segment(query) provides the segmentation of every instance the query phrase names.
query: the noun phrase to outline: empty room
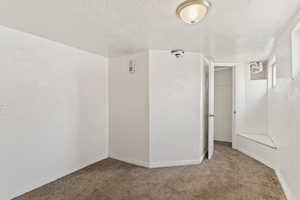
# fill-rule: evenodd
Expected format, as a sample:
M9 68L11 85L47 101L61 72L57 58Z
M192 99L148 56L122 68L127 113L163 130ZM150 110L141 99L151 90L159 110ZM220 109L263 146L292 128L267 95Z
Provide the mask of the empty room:
M0 200L300 200L300 85L300 0L43 0L0 0Z

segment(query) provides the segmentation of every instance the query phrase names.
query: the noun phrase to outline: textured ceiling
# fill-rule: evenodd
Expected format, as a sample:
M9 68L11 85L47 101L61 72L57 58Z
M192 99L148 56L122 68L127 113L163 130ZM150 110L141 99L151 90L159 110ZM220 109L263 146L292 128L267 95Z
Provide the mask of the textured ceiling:
M296 12L300 5L300 0L211 0L212 6L208 15L204 21L195 25L187 25L180 21L175 14L176 7L184 0L22 0L0 0L0 24L12 28L27 32L85 50L105 56L116 56L149 48L158 49L166 49L181 48L187 51L200 52L205 55L213 57L218 60L230 61L244 59L263 58L271 47L272 38L288 21Z

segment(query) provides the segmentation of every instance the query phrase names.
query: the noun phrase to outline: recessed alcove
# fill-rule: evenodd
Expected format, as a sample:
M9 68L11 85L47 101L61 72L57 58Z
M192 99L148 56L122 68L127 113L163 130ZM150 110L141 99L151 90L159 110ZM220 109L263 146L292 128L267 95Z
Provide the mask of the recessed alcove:
M268 125L268 94L269 88L275 87L276 83L276 60L274 56L271 60L256 62L261 65L262 70L258 72L253 71L252 66L254 62L245 67L245 77L243 80L245 85L244 88L244 95L241 91L239 95L243 97L243 100L241 104L244 108L241 114L241 127L237 133L239 137L243 137L244 142L253 143L274 149L277 149L277 146L274 140L271 136L269 132Z

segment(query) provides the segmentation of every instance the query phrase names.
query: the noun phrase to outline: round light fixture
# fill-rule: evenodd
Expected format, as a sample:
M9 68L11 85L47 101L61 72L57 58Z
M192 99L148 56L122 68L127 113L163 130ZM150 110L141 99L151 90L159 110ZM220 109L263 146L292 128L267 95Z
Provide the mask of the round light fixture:
M176 13L179 18L185 22L189 24L193 24L197 23L203 19L207 14L209 8L211 4L208 1L204 0L187 0L179 5L177 8Z

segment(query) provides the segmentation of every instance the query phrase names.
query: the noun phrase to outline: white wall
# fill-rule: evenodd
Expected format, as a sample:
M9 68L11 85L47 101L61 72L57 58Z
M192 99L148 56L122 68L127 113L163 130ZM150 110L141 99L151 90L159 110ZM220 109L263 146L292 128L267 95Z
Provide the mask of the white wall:
M236 134L233 138L233 147L246 154L258 160L271 167L273 167L274 159L275 157L273 156L276 150L259 143L261 141L256 141L243 137L238 134L245 134L249 135L254 134L260 135L269 136L268 123L268 94L267 90L268 84L266 80L250 80L250 74L249 67L247 63L237 63L236 72L236 104L236 108L237 114L235 115L236 123L235 132Z
M300 100L300 78L299 74L293 79L291 79L292 71L291 40L291 36L290 34L296 22L300 22L300 13L285 30L281 36L278 39L274 53L277 58L277 64L278 78L276 87L269 89L268 100L269 132L277 143L279 147L277 152L274 156L277 162L274 164L281 174L283 182L285 182L288 196L289 196L289 200L296 200L300 199L300 175L299 171L300 167L300 159L299 155L300 147L300 136L299 132L300 128L300 108L299 104Z
M147 166L149 158L149 116L148 83L148 52L143 52L132 55L115 58L111 58L109 62L110 96L110 156L117 159L136 164ZM128 70L130 60L136 60L136 72L132 74Z
M291 64L292 64L291 72L292 77L294 77L300 74L300 60L299 56L300 50L300 23L298 22L297 26L295 28L292 32L291 39L293 40L292 45L292 57L295 59L293 59Z
M242 149L247 154L261 161L275 169L281 182L287 196L288 200L296 200L300 199L300 193L299 189L300 185L300 175L299 171L300 165L300 158L298 154L300 150L300 133L299 135L300 125L299 121L300 117L300 108L299 104L300 100L300 75L294 73L298 71L297 66L292 66L292 52L291 33L297 22L300 22L300 14L297 15L283 31L276 41L274 51L270 58L272 58L274 54L277 60L277 84L274 88L269 87L267 91L267 130L269 135L271 136L278 148L279 149L274 149L255 143L250 143L246 138L239 138L238 145L239 145L238 149Z
M201 99L201 77L202 59L200 54L194 53L186 53L183 58L176 58L168 51L150 50L149 57L150 66L149 70L150 106L150 161L153 166L162 166L192 163L198 163L203 149L201 145L201 134L205 134L201 130L201 117L200 105Z
M200 54L192 53L188 53L182 58L178 59L171 55L169 51L150 50L136 54L120 57L110 59L109 64L110 78L110 153L111 157L131 163L148 167L158 167L199 163L202 155L206 152L205 123L201 115L204 115L204 111L201 112L200 107L204 107L205 91L205 79L201 77L205 75L205 71L202 65L202 58ZM132 74L128 70L130 60L136 60L136 72Z
M248 63L236 63L236 70L235 74L236 84L235 83L236 91L236 109L237 113L235 117L236 117L236 134L259 134L268 135L268 118L267 114L268 110L267 101L267 94L268 84L267 80L250 80L250 71Z
M108 112L107 89L107 58L85 52L27 34L2 27L0 27L0 123L0 130L1 134L0 145L0 199L9 199L47 183L104 158L108 157Z
M243 122L243 126L242 133L251 134L260 134L267 135L267 119L268 121L267 112L268 107L267 104L267 93L268 85L267 80L250 80L250 70L248 64L244 64L245 80L245 106Z
M232 79L233 77L232 70L233 69L229 68L224 70L215 72L215 116L216 114L215 121L215 140L219 141L232 142L232 116L233 92L232 94L233 88L233 83Z

